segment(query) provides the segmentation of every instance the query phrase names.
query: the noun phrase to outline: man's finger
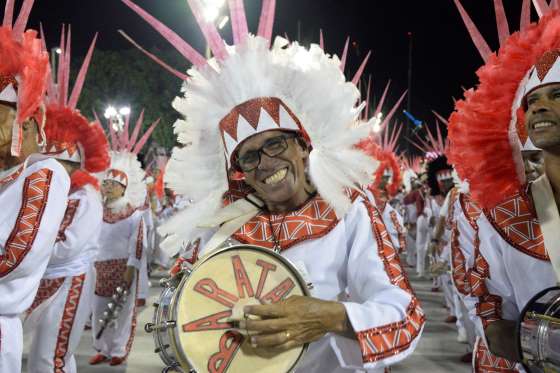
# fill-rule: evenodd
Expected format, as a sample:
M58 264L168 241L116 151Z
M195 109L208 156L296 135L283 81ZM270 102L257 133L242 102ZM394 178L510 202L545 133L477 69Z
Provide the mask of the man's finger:
M288 350L302 345L300 342L292 339L293 340L288 340L288 341L282 344L275 347L274 346L274 350L281 352L286 351Z
M253 347L276 347L281 345L285 343L292 337L289 332L285 331L277 332L277 333L261 335L256 336L252 336L250 342Z
M253 320L251 319L239 320L239 329L245 329L249 331L262 332L275 332L282 331L287 329L287 322L284 318L277 319Z
M277 318L283 316L284 314L280 305L276 304L269 305L264 305L244 306L244 313L246 314L253 315L263 317Z

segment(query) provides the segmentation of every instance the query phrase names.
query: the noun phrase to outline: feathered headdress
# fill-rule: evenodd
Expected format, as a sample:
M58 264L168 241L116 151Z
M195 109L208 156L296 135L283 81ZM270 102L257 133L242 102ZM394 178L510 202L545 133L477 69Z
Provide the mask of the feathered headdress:
M131 134L129 134L130 115L126 116L123 131L117 132L114 128L112 123L108 124L110 136L111 150L111 164L108 170L101 176L103 180L112 180L121 183L125 188L125 195L108 207L117 210L130 207L135 208L141 207L145 204L147 192L145 182L144 182L146 175L137 157L138 154L146 143L155 128L159 124L159 119L152 123L148 129L138 141L138 137L143 126L144 111L142 111L138 118Z
M376 164L371 158L356 149L354 145L367 135L367 128L355 128L365 104L358 105L361 94L354 83L347 81L341 69L341 60L327 55L318 44L307 48L279 37L272 43L275 0L264 0L257 36L249 35L243 0L229 0L229 6L233 32L234 46L227 46L214 25L204 18L200 0L187 0L215 58L207 60L167 27L129 0L122 1L163 35L194 66L189 72L183 89L184 95L174 100L174 107L187 119L178 121L175 125L178 141L186 146L174 150L166 172L166 182L174 191L195 201L192 207L181 212L163 229L162 233L177 234L188 240L189 229L195 228L199 222L213 216L222 206L223 195L228 191L228 172L234 164L235 151L242 142L255 134L270 130L298 131L308 140L312 148L309 158L309 175L322 197L328 201L339 216L343 216L352 203L346 192L348 188L356 189L370 183ZM183 240L179 237L173 240L175 244Z
M436 130L435 135L426 125L426 139L423 138L418 134L415 135L415 140L409 139L407 140L423 153L425 158L428 163L433 161L439 157L444 156L446 149L446 141L443 137L440 127L440 119L446 126L448 122L438 114L434 112L436 116Z
M545 53L560 48L560 16L558 3L554 2L549 5L543 0L534 0L534 4L541 19L537 24L529 24L530 1L526 0L523 3L520 31L511 35L504 16L498 16L501 45L499 52L493 55L478 32L477 39L483 48L486 64L477 71L480 82L477 88L465 91L465 99L457 102L455 111L450 117L449 132L450 146L448 152L449 159L455 166L461 178L469 181L470 189L474 199L484 208L492 208L507 196L517 193L525 183L525 176L521 154L519 123L517 116L535 65ZM475 29L471 21L470 29Z
M23 123L30 118L36 117L39 126L40 142L44 142L44 113L39 112L47 86L47 80L49 69L48 54L43 51L41 41L37 36L37 32L33 30L25 30L34 0L25 0L23 4L17 19L14 24L14 10L15 0L6 0L3 23L0 29L0 102L15 106L17 113L13 126L11 152L12 156L19 156L21 151L22 133Z
M102 126L98 121L90 122L84 117L76 107L82 90L95 46L97 34L94 38L82 65L71 93L69 97L70 57L70 28L66 37L64 27L61 34L60 55L56 82L53 78L52 73L49 82L46 101L47 105L47 118L45 130L47 144L46 153L58 159L80 163L82 170L91 173L97 173L105 171L110 164L109 145Z

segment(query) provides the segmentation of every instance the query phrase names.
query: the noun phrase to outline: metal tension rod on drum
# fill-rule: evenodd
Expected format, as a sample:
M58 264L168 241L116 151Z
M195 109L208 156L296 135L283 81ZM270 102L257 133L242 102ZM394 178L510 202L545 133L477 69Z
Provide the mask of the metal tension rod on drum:
M530 318L538 319L543 321L547 321L552 323L560 325L560 318L544 315L539 314L533 311L534 312L530 312L526 315Z

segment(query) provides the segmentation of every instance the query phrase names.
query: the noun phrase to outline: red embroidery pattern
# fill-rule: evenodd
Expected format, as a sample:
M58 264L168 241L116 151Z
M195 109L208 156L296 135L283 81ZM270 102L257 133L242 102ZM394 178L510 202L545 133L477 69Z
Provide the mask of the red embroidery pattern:
M383 259L385 270L392 284L398 286L411 294L412 300L410 304L407 308L407 314L404 320L386 325L362 331L357 333L358 340L361 348L364 362L374 362L397 354L407 349L414 340L418 336L425 321L425 316L411 287L405 272L401 266L399 257L392 244L379 212L377 209L367 202L364 202L368 210L372 224L372 228L376 239L380 257Z
M12 272L24 259L27 254L31 249L37 234L42 217L48 198L49 190L52 177L52 171L48 169L42 169L25 178L22 195L22 204L14 227L5 245L5 254L0 255L0 278L5 276Z
M278 240L282 251L285 250L302 241L318 238L323 236L330 232L338 222L334 209L324 200L318 196L309 201L300 209L285 215L271 215L261 212L238 230L232 237L238 241L245 244L251 244L273 249L275 245L274 238ZM273 232L270 230L272 225Z
M96 281L95 294L102 297L110 297L114 294L117 287L119 286L123 286L123 276L126 271L127 265L127 259L113 259L115 260L110 260L95 262L94 264L96 271Z
M65 373L65 358L68 352L68 348L75 318L79 304L85 279L85 274L80 274L82 275L72 277L71 286L68 292L65 305L63 312L58 334L55 350L54 363L54 373Z
M522 252L537 259L550 261L544 245L544 240L531 200L524 191L506 200L486 214L489 221L500 234L504 240L517 249Z
M6 178L0 179L0 186L2 186L10 182L15 180L20 176L24 169L24 165L21 165L18 169L5 177Z
M41 279L39 287L37 293L31 306L27 311L27 315L31 314L34 310L46 300L52 297L56 293L63 283L65 279L63 276L62 278L50 279Z
M129 205L129 206L121 211L117 212L113 212L113 210L109 208L104 208L103 217L104 222L111 224L113 224L125 219L131 216L136 210L136 209Z
M136 259L141 260L142 256L143 242L143 221L141 218L140 223L138 229L136 244L136 248L135 253Z
M125 356L122 358L126 359L128 356L131 350L135 335L135 331L137 323L137 301L139 282L140 281L136 280L135 296L132 301L134 302L134 306L132 314L131 329L128 341L127 340L126 351ZM138 275L139 273L137 270L135 278L138 279Z
M467 275L467 271L465 258L461 249L459 240L460 232L455 221L452 226L451 239L452 270L452 278L455 285L457 289L461 294L466 295L470 292L469 283Z
M474 373L518 373L519 371L515 368L516 364L505 359L496 356L491 353L484 342L479 336L477 340L475 348L474 367Z
M446 220L447 229L451 230L453 226L455 210L455 203L460 193L459 194L459 189L455 187L451 191L451 192L448 204L448 211L447 215Z
M68 202L64 217L58 232L57 242L63 241L62 242L66 241L66 237L65 233L66 229L70 226L73 221L75 215L78 207L80 203L80 199L69 199Z
M477 230L478 226L476 222L479 217L483 212L481 208L474 202L469 194L461 193L459 197L460 204L463 212L465 216L473 228L473 229Z
M390 212L390 216L392 223L396 230L399 243L399 253L402 253L406 247L406 238L403 227L402 226L399 222L396 211L394 211L394 210Z

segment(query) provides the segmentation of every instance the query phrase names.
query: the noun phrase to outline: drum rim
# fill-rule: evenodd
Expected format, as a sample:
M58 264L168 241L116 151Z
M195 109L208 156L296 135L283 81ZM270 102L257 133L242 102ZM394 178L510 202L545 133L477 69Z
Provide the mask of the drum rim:
M530 371L529 367L525 361L523 352L521 344L521 325L528 311L530 305L536 300L551 291L560 290L560 286L553 286L544 289L539 292L530 299L523 308L517 321L516 326L517 343L518 353L521 358L521 363L526 371Z
M300 285L305 296L311 296L307 283L295 265L288 259L269 248L247 244L238 244L213 250L206 254L195 263L190 273L194 273L198 267L210 259L219 254L229 251L243 249L252 249L263 252L274 257L283 263L292 271L294 276ZM189 369L193 369L193 366L181 347L179 348L180 344L178 338L180 333L174 333L170 328L168 331L178 361L183 368ZM174 295L170 304L173 319L177 321L177 301L185 286L185 284L190 276L190 274L183 277L180 283L177 287ZM288 372L293 372L308 350L310 343L305 343L301 348L301 352Z

